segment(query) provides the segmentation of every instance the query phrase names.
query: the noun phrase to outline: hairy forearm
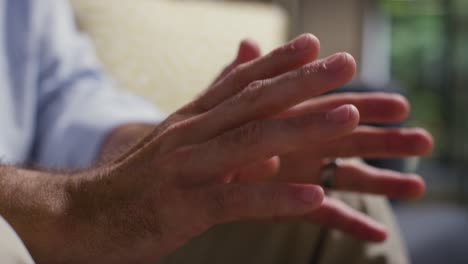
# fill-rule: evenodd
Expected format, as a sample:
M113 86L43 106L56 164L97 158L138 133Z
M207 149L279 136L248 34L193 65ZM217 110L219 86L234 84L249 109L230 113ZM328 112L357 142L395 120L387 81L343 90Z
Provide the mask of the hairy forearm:
M46 256L56 256L58 250L65 251L64 246L66 230L67 226L65 218L67 209L67 187L69 183L69 179L68 175L22 169L10 166L0 166L0 213L10 224L15 230L21 238L30 252L38 262Z
M83 182L93 182L97 175L103 175L108 166L100 166L91 170L76 172L57 172L41 170L31 170L13 166L0 165L0 215L5 218L19 235L37 263L53 263L70 262L69 256L74 256L74 260L80 259L80 251L86 251L85 247L91 246L80 242L80 235L82 228L86 228L87 224L81 217L88 214L93 203L91 198L95 195L85 195L95 190L84 190ZM154 129L154 125L146 124L130 124L115 129L106 139L99 152L99 162L111 161Z
M102 263L101 258L105 251L111 248L115 251L113 239L106 235L106 225L113 217L102 219L100 215L105 208L102 204L110 205L117 204L110 193L111 188L105 178L110 176L109 166L102 166L87 171L71 172L53 172L30 170L9 166L0 166L0 213L9 223L23 241L31 255L37 263ZM97 197L106 198L105 202Z

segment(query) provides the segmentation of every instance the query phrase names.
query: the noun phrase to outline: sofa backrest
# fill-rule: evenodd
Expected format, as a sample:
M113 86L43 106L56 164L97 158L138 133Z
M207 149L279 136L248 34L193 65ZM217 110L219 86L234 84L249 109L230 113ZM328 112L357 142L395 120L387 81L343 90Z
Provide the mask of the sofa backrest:
M187 102L207 86L224 65L230 62L235 55L239 41L247 36L258 41L263 51L267 51L283 42L287 35L287 17L281 9L273 5L249 3L233 3L150 0L71 0L79 27L90 36L96 47L98 55L108 72L120 85L148 98L164 111L171 112Z

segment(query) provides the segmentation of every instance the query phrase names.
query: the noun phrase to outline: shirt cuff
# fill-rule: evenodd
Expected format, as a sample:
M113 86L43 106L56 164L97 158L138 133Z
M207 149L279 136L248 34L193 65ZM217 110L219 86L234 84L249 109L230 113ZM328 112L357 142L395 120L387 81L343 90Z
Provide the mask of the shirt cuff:
M119 127L130 124L139 123L158 124L164 119L165 115L145 100L134 95L126 94L125 103L115 104L111 107L105 107L100 110L97 117L89 120L91 122L75 129L70 129L71 133L76 133L71 137L81 150L70 154L65 165L69 168L75 168L82 169L92 166L96 161L102 145L104 141L111 132ZM80 145L79 142L84 142L84 145Z

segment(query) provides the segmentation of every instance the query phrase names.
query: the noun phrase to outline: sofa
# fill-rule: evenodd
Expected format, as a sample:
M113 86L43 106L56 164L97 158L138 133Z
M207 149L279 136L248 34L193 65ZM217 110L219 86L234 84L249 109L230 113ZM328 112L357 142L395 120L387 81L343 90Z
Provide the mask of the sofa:
M195 96L210 83L223 67L234 58L238 44L243 38L250 38L258 41L264 53L285 41L287 37L288 21L286 13L278 6L252 2L219 2L197 1L145 0L71 0L80 29L88 35L96 46L98 56L111 77L124 89L128 89L149 99L165 112L172 112Z

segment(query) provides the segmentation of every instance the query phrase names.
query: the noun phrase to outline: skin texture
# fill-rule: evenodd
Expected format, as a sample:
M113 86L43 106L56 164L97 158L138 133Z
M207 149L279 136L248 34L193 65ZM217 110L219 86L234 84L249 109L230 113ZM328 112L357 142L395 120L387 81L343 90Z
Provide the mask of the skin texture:
M318 184L319 171L327 157L399 157L425 155L433 148L431 136L422 129L381 129L359 126L359 122L394 122L404 118L410 110L407 101L400 96L377 94L347 94L316 97L349 81L357 68L350 54L340 53L323 60L316 60L319 50L319 41L310 34L305 34L262 57L258 48L252 41L242 41L237 57L199 97L171 115L159 125L129 124L114 131L102 145L101 160L109 160L91 170L73 173L28 171L12 167L0 167L0 212L12 225L24 241L36 261L47 263L144 263L157 260L217 224L241 220L305 219L345 231L360 238L372 241L383 241L386 236L385 228L367 217L324 195L323 189ZM420 177L343 162L337 169L337 189L381 194L396 198L416 198L424 192L424 184ZM115 159L117 151L149 131L148 135Z

